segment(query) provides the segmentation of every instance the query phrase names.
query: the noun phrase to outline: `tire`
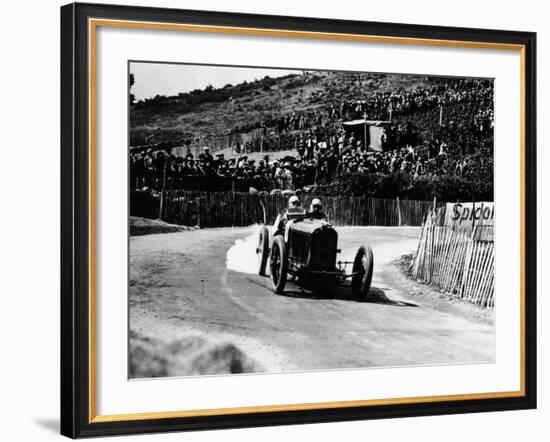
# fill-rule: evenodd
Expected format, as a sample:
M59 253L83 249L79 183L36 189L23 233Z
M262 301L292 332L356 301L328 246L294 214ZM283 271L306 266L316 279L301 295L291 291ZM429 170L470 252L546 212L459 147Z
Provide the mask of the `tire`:
M352 291L355 298L359 299L363 299L367 297L371 285L373 272L374 260L372 250L370 246L361 246L358 250L355 257L352 272L357 274L352 277Z
M264 276L266 275L266 270L267 262L269 254L269 232L266 226L262 225L260 229L258 246L256 250L258 256L259 264L259 272L258 270L259 275Z
M270 264L272 288L278 295L283 293L287 278L288 261L284 239L280 234L274 237L270 255Z

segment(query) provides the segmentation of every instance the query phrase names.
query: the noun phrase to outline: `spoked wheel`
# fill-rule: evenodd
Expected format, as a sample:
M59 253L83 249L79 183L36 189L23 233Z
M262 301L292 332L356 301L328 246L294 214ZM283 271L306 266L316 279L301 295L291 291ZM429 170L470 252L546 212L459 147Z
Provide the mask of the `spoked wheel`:
M368 294L372 280L374 262L372 250L370 246L361 246L358 250L355 257L352 271L354 275L352 278L352 291L355 298L360 299L364 299Z
M265 277L268 257L269 255L269 233L267 227L263 224L260 229L259 236L259 241L258 246L256 250L259 262L259 269L258 274Z
M283 293L287 278L287 272L288 262L286 252L286 248L283 237L280 234L274 237L270 255L270 265L272 286L275 293L279 294Z

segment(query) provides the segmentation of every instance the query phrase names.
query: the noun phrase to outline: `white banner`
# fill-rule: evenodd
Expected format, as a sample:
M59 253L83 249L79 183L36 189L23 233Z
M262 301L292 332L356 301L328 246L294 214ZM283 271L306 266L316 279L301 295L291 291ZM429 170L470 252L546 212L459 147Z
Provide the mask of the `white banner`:
M446 203L445 221L444 225L450 225L459 227L466 226L492 226L494 222L494 202L471 202L467 203Z

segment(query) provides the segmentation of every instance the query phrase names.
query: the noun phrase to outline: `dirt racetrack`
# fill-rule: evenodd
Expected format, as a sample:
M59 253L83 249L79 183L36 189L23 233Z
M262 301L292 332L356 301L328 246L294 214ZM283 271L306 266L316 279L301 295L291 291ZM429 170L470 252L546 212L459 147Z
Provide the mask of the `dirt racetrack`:
M402 284L402 278L392 277L390 262L415 248L420 227L351 227L337 228L343 258L351 258L360 244L370 244L373 248L375 263L373 281L368 300L359 302L352 299L350 287L331 287L321 294L306 291L289 282L283 296L271 292L269 278L254 275L250 263L256 263L253 249L256 245L252 236L257 227L198 230L131 237L129 300L131 333L147 345L138 349L143 354L145 347L166 345L183 349L174 357L182 359L187 363L165 363L162 370L142 369L139 358L135 358L131 376L176 376L202 373L188 369L190 357L202 361L238 354L247 359L245 364L233 359L216 365L220 373L244 371L286 371L434 364L493 362L495 357L494 329L492 324L449 311L434 308L424 298L420 301L409 293L410 285ZM156 361L164 356L160 350L158 357L149 353L149 359ZM137 344L130 339L131 359Z

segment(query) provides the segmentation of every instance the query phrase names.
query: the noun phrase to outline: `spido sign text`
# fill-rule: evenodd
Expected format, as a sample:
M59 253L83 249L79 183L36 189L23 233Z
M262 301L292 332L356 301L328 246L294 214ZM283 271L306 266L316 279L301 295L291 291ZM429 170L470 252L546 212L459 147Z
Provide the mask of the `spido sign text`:
M477 224L492 225L494 216L494 202L479 202L477 203L448 203L446 209L446 220L448 224L476 223Z

